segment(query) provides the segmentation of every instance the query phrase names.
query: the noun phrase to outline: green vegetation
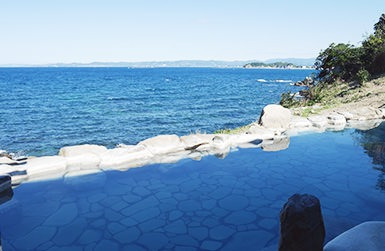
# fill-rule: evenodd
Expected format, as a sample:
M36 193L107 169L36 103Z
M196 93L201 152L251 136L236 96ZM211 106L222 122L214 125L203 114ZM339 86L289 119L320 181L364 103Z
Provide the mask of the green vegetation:
M242 126L237 128L231 129L220 129L214 132L214 134L239 134L245 132L249 129L251 125L245 125L247 126Z
M322 51L316 59L315 66L318 73L315 77L316 84L300 92L302 99L298 99L292 92L282 94L280 104L286 107L310 106L318 103L324 105L334 105L336 96L337 98L356 91L355 89L360 87L366 82L385 73L385 14L382 14L379 20L374 26L374 33L369 35L360 46L354 46L350 44L339 43L339 44L332 43L328 48ZM360 95L356 95L355 99L359 99Z
M280 68L284 69L289 68L302 68L302 66L298 66L291 63L283 62L268 63L256 62L252 62L254 63L249 63L243 66L245 68Z

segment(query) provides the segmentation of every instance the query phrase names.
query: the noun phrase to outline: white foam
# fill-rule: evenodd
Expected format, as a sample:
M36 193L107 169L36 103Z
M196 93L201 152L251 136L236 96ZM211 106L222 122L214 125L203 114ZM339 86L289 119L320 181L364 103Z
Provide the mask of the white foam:
M294 81L290 80L276 80L273 82L282 83L291 83Z

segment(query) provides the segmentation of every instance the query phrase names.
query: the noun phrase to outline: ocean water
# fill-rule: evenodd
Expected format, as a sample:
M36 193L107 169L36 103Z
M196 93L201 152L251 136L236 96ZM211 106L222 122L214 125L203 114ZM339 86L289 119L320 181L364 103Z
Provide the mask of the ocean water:
M134 144L144 139L161 134L174 134L183 135L198 131L210 133L218 129L238 127L256 121L263 106L270 103L275 103L279 101L281 93L289 91L298 91L300 87L290 86L291 82L301 80L313 72L308 70L231 69L201 68L153 68L149 69L109 68L0 68L0 149L38 156L56 154L62 146L89 143L93 143L113 147L119 143Z
M355 225L371 220L385 220L385 122L380 127L367 131L350 130L304 135L292 138L288 149L277 152L265 152L260 149L243 149L231 153L223 160L210 155L200 161L184 160L174 164L158 164L121 171L109 171L91 175L31 183L24 183L14 189L12 198L0 206L0 231L3 250L122 250L134 251L145 250L217 250L234 251L261 250L268 251L277 250L279 235L279 212L286 200L294 193L311 193L320 199L326 230L326 242Z

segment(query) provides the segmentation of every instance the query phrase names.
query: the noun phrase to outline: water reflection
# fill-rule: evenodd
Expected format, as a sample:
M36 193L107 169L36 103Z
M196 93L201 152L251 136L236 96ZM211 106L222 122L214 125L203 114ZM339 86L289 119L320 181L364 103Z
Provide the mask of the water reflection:
M365 152L371 158L374 165L373 169L380 171L378 178L377 185L376 183L376 188L380 190L385 191L385 121L377 127L366 131L362 131L358 130L357 131L359 135L357 138L365 150Z

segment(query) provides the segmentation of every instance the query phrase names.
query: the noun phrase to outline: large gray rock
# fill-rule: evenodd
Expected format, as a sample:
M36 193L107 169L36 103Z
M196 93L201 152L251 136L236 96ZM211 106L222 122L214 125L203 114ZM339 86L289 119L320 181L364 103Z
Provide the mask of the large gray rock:
M138 145L144 146L153 154L161 154L172 153L184 150L185 146L177 135L158 135L158 136L144 140L138 143Z
M365 222L348 230L335 238L326 244L323 251L347 251L345 250L354 251L385 251L385 222L381 221L372 221L370 222Z
M279 251L323 251L323 244L325 236L325 230L319 200L314 196L306 194L295 194L289 198L287 202L282 209L280 213L280 221L281 225L280 232Z
M29 159L25 165L22 166L26 169L27 174L30 178L34 178L38 179L43 178L50 178L59 177L65 173L66 171L66 161L65 157L59 156L44 156L46 157L41 157Z
M107 151L107 148L103 146L98 145L84 144L85 145L81 145L69 146L61 148L58 155L61 156L66 157L70 157L77 156L85 154L94 154L99 155Z
M149 163L151 159L154 155L148 150L146 146L142 145L137 145L133 147L123 147L111 149L108 150L101 155L101 161L99 165L100 169L122 169L139 166Z
M72 156L70 157L65 157L67 164L67 170L70 171L85 170L94 169L98 169L101 161L101 157L99 155L92 153L84 153L86 154Z
M259 124L264 127L267 128L282 130L287 130L285 129L289 128L291 117L291 112L289 109L285 108L280 105L272 104L265 106L262 111L261 115L259 119Z

